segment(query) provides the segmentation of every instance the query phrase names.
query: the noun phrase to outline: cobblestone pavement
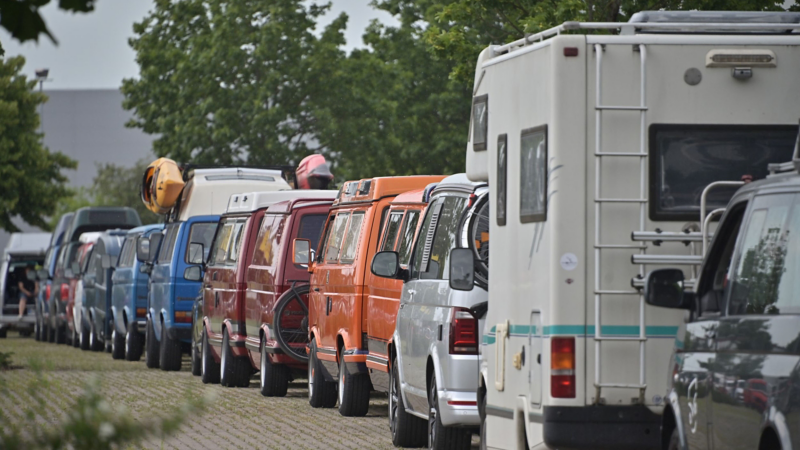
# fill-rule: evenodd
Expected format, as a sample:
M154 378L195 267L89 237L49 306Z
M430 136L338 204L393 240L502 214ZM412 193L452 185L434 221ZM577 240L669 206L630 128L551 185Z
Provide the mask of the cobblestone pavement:
M190 398L211 395L213 402L203 414L189 420L178 432L163 440L144 441L143 448L173 449L249 449L253 448L298 449L392 449L387 417L388 403L385 395L373 394L368 415L362 418L342 418L336 409L312 409L307 402L306 380L297 380L292 383L286 398L265 398L260 395L258 381L255 377L249 388L224 388L218 385L205 385L189 371L189 358L185 356L181 372L165 372L146 368L144 362L114 361L109 354L84 351L69 346L37 342L30 338L22 338L10 332L7 339L0 339L0 352L12 352L13 370L0 371L0 379L12 394L0 397L0 406L6 415L25 428L33 427L23 411L34 404L29 388L39 384L32 366L42 366L41 373L48 382L37 388L49 407L37 413L36 421L42 426L63 419L88 382L99 383L101 393L113 405L123 405L138 418L168 415ZM477 449L477 436L472 446Z

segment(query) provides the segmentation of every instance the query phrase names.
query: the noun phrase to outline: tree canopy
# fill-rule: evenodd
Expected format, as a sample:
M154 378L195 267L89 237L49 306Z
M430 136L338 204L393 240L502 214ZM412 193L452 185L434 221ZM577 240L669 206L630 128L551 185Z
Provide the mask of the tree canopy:
M0 58L0 194L0 228L10 232L19 231L12 221L13 217L18 216L27 223L44 229L48 228L47 219L61 201L69 197L70 193L66 186L67 178L61 173L62 169L75 169L77 163L60 152L51 153L42 143L42 134L38 132L39 118L36 108L46 100L46 96L33 90L36 82L28 80L21 72L25 59L21 57Z
M13 38L21 42L32 40L38 41L39 35L44 34L57 44L56 38L49 30L39 11L43 7L49 4L51 0L5 0L0 2L0 27L4 28L11 34ZM59 0L59 8L66 11L84 13L93 11L96 0ZM5 53L0 45L0 57Z

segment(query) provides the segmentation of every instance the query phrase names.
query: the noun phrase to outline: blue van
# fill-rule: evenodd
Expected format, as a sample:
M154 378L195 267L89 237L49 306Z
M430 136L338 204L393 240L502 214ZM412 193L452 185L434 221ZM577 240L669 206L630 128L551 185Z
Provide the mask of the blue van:
M143 331L146 325L148 294L149 290L149 272L141 270L146 266L136 258L137 239L141 236L147 237L164 229L164 224L155 224L134 228L127 233L121 252L112 276L112 297L111 310L113 327L111 332L112 358L117 359L125 359L129 361L139 361L144 350L144 336Z
M83 302L81 314L82 320L81 327L82 339L85 343L88 336L89 349L93 351L99 351L110 348L109 342L112 328L111 311L113 262L118 260L122 247L123 241L128 231L117 229L104 232L99 236L92 249L90 258L82 276L83 290Z
M184 348L188 351L191 342L192 308L201 288L201 281L191 281L185 277L188 268L197 266L205 261L219 221L219 215L203 215L192 217L186 220L167 224L162 232L153 232L147 242L149 258L146 258L142 248L143 238L139 239L137 257L141 260L149 259L151 267L146 330L146 365L150 368L160 368L167 371L177 371L181 369L181 359ZM191 243L202 244L203 254L190 254L189 249Z

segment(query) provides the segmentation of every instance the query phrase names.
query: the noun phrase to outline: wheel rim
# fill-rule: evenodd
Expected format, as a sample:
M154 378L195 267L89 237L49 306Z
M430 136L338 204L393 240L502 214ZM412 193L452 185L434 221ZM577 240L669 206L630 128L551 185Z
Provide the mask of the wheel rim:
M221 353L221 363L220 367L222 375L224 376L225 374L227 355L226 349L224 344Z
M129 348L130 350L130 332L126 332L125 341L125 353L128 354L130 353Z
M436 390L435 381L432 383L430 399L431 398L429 415L428 424L428 440L429 448L433 448L436 437L436 428L437 412L436 408L437 396Z
M314 370L315 354L312 348L312 353L308 363L308 385L309 397L313 397L314 383Z
M389 407L389 411L390 429L393 437L395 436L396 430L396 426L398 403L398 393L399 389L397 387L398 380L395 376L394 369L392 371L392 378L390 384Z
M261 363L260 378L262 390L265 386L266 382L266 378L265 374L266 370L266 363L267 353L265 347L265 343L262 342L261 351Z
M94 348L95 344L95 335L93 327L92 328L89 338L89 343L90 347Z
M112 330L112 343L111 345L112 349L112 353L116 353L116 329Z
M343 403L345 378L346 374L345 369L345 364L342 355L342 359L340 365L338 389L338 399L340 407Z
M201 359L201 372L204 377L206 373L207 348L207 340L205 336L205 331L204 329L204 334L202 342Z

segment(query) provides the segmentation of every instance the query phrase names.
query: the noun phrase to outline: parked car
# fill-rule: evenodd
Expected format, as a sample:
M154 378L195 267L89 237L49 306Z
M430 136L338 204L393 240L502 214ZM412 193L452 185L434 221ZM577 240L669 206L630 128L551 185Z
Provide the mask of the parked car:
M489 205L488 184L470 182L463 173L445 179L434 188L412 252L386 244L396 241L397 232L387 225L381 253L375 255L372 265L373 274L402 281L402 295L390 348L389 407L390 428L394 445L403 447L426 446L432 449L470 448L472 435L480 425L476 394L478 387L480 331L483 325L480 321L487 306Z
M3 253L3 258L0 264L0 325L0 338L5 338L9 328L16 328L24 337L33 334L36 321L35 310L36 306L38 274L36 270L42 268L45 261L45 254L51 237L51 233L12 233ZM25 308L20 319L20 303L23 293L20 288L20 283L26 285L31 294L36 294L27 301Z
M207 255L220 215L225 212L230 196L241 192L290 190L290 186L282 177L282 173L276 170L235 168L193 169L182 172L185 182L179 198L167 213L167 223L163 232L152 234L147 242L153 241L156 245L144 244L145 240L139 239L143 246L137 246L137 258L150 264L150 291L148 295L148 312L145 343L146 351L145 359L147 367L165 370L180 370L182 353L191 347L192 325L192 311L201 286L200 280L187 278L187 269L204 261L206 255L188 254L191 244L201 244ZM155 180L160 179L160 170L152 174ZM199 269L190 269L190 274Z
M141 236L148 237L155 232L159 232L164 229L164 224L154 224L135 228L129 231L126 236L111 280L112 286L112 302L111 309L113 326L111 335L112 347L112 358L117 359L125 359L129 361L139 361L144 350L144 330L146 325L147 309L147 301L149 289L149 273L142 270L144 266L136 257L137 240Z
M385 297L377 296L370 297L369 280L373 278L368 269L373 256L379 249L383 225L390 210L390 203L400 194L425 187L442 180L444 176L410 176L366 179L347 182L343 186L329 213L324 238L319 245L316 261L312 263L308 312L310 351L308 366L309 401L312 407L333 407L338 401L340 414L347 416L362 416L367 413L372 385L370 373L380 371L388 374L388 346L398 305L400 286L398 282L385 285L386 280L378 281ZM420 194L413 208L402 208L421 211L425 205ZM310 243L295 239L295 254L299 244L307 250Z
M124 239L127 234L127 230L108 230L99 236L92 250L85 273L82 274L82 278L84 294L84 303L82 311L81 331L82 335L88 334L89 350L96 351L106 350L110 351L112 347L111 336L113 328L113 320L111 307L112 293L112 274L120 253Z
M69 282L69 291L66 309L67 325L67 342L74 347L79 347L85 350L89 350L89 344L88 333L84 336L81 332L81 325L83 322L83 312L85 302L83 276L87 271L92 252L94 245L101 233L99 232L89 232L81 235L79 239L80 245L75 256L75 260L71 264L70 270L72 275Z
M51 290L51 296L48 302L48 328L53 333L50 337L50 342L65 343L66 339L67 324L66 319L66 307L68 302L70 282L77 277L72 268L80 244L79 239L81 234L119 228L125 230L142 225L137 212L133 209L128 207L85 207L77 210L69 227L63 239L63 245L52 284L56 288Z
M34 332L37 341L48 341L49 337L46 333L47 328L44 326L48 317L48 302L51 297L52 279L54 276L60 250L62 246L67 229L71 223L74 213L70 212L61 216L51 236L51 239L45 257L44 267L42 268L47 271L40 274L40 291L36 299L35 313L36 313Z
M688 321L674 349L671 383L667 388L668 396L662 427L662 442L669 443L669 449L781 449L800 448L800 417L797 413L800 403L800 351L797 340L800 327L800 280L797 276L800 265L800 177L794 167L800 168L800 148L796 147L794 163L770 165L772 174L765 179L746 184L737 191L725 209L707 252L694 291L684 290L684 272L679 269L661 269L650 272L645 280L645 300L653 306L687 310ZM727 384L730 379L747 379L742 402L731 401Z
M300 282L307 292L308 270L298 266L281 264L289 253L293 237L300 235L318 240L332 201L338 191L308 190L248 193L233 195L226 212L220 219L207 263L203 283L203 319L204 329L201 342L202 365L201 370L203 383L218 382L227 387L248 387L252 372L262 369L262 395L285 395L290 377L289 369L299 363L282 351L280 355L275 354L278 346L272 328L272 321L277 299L294 283ZM193 254L203 254L198 246Z

